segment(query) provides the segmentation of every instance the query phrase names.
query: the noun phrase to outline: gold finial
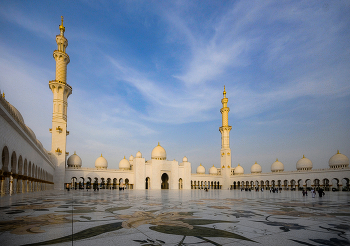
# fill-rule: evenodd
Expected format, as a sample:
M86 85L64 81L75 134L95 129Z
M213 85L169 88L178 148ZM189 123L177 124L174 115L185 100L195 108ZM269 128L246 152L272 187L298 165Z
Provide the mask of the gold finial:
M101 156L102 158L102 154L101 152Z
M304 154L303 157L304 158L305 158Z
M74 155L76 155L76 151L74 151Z
M255 164L257 164L257 161L255 161Z
M240 166L240 164L237 165Z
M340 154L339 150L337 150L337 154Z
M226 93L225 86L224 84L224 89L223 93L224 99L226 97Z
M203 166L201 164L200 162L200 166Z
M158 141L158 146L160 146L160 143Z
M5 98L5 93L3 91L2 97Z
M59 28L61 32L62 37L65 31L65 27L63 25L63 16L61 16L61 26L60 24Z
M124 158L125 160L125 155Z
M276 158L276 161L278 161L278 158Z

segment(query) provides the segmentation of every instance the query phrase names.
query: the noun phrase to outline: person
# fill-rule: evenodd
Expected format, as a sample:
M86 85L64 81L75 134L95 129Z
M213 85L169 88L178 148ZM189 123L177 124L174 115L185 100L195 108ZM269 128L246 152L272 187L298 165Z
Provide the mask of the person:
M313 189L311 190L312 198L315 198L315 190Z
M320 188L318 189L319 197L323 197L322 196L324 193L322 188Z

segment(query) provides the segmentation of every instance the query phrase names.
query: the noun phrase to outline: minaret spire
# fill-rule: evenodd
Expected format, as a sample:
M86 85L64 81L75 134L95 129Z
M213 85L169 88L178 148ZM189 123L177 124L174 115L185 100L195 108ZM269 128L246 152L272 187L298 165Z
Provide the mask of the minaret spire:
M52 137L51 155L55 155L56 165L54 179L54 189L64 189L64 183L66 160L66 156L69 152L66 152L66 138L69 133L67 130L67 109L68 105L67 101L69 96L72 92L72 87L67 84L67 64L71 61L66 51L68 44L68 40L64 36L65 28L63 25L63 15L61 18L61 25L59 26L60 34L56 36L57 50L53 51L53 56L56 62L56 71L55 80L49 81L49 86L53 94L53 105L52 128L50 129Z
M221 172L224 177L223 182L223 188L226 188L225 189L229 187L229 177L231 174L231 154L229 134L232 128L228 123L228 114L230 110L228 106L227 107L228 99L226 96L226 90L224 85L223 97L221 101L223 106L220 111L222 115L222 126L218 129L221 133L221 138L222 142L221 147L221 165L222 169Z

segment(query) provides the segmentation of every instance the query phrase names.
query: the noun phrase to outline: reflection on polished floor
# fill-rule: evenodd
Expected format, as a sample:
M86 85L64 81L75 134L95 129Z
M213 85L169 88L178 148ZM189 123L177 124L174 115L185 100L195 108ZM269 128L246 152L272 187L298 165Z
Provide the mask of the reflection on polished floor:
M232 190L211 190L207 192L203 190L163 190L159 191L117 190L106 190L92 191L73 190L69 191L48 191L0 197L0 235L1 245L137 245L141 246L162 245L297 245L350 245L350 192L329 192L323 197L302 196L300 191L284 191L278 193Z

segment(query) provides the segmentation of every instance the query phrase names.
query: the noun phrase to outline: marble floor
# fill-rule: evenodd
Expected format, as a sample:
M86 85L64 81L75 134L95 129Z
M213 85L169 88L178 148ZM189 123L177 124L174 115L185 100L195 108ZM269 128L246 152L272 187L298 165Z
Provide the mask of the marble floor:
M329 192L323 197L302 196L300 191L284 191L278 193L232 190L211 190L207 192L200 190L177 191L167 190L156 191L152 190L141 191L135 190L108 190L90 191L73 190L69 191L48 191L0 197L0 245L104 245L130 245L141 246L164 245L271 245L350 245L350 192Z

